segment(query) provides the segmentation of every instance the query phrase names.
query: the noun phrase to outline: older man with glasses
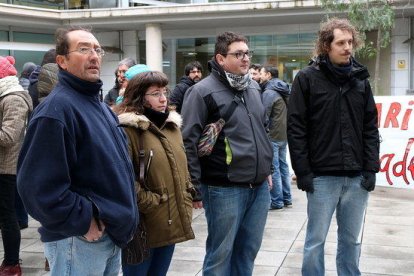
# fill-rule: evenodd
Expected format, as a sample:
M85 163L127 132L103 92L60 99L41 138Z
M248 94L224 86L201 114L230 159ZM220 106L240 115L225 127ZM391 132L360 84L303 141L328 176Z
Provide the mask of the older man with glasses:
M116 100L119 96L123 96L123 94L126 88L127 83L128 83L125 75L128 69L136 65L136 64L135 60L129 57L120 61L116 70L115 71L115 84L113 88L105 95L104 102L109 105L111 106L115 104Z
M186 93L182 110L183 120L183 135L192 182L201 193L194 199L199 207L204 207L208 226L208 233L203 270L203 276L218 275L251 275L255 259L261 244L270 199L268 187L264 180L271 174L272 154L272 147L265 130L265 111L258 89L258 84L252 81L248 72L252 53L249 49L246 37L230 32L225 32L217 37L214 57L209 63L210 75L190 88ZM197 146L205 126L224 118L225 123L210 154L200 158Z
M131 239L136 228L138 216L134 186L134 175L124 134L117 126L118 120L107 105L100 102L98 97L102 84L100 77L101 64L104 51L95 37L88 30L71 27L57 30L56 59L60 69L58 74L59 82L48 97L35 110L30 121L19 158L17 178L18 189L29 214L41 223L39 231L45 246L45 254L50 264L51 275L118 275L120 268L120 248L125 246Z

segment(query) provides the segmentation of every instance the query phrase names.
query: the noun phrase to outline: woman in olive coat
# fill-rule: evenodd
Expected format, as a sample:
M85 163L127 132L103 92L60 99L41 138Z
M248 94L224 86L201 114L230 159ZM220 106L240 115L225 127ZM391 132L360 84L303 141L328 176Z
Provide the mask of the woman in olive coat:
M139 211L147 230L147 236L150 249L150 257L142 263L137 265L123 265L123 272L125 276L134 275L166 275L173 255L175 244L194 238L194 234L191 227L192 215L192 192L194 188L191 183L187 167L187 162L180 130L182 120L179 114L173 111L169 112L167 108L168 104L168 79L164 73L153 71L138 74L130 80L124 94L124 101L114 109L118 114L120 123L124 128L128 138L129 149L137 176L136 187ZM138 163L139 157L138 148L144 151L144 160L145 180L139 184ZM142 138L142 149L140 142Z

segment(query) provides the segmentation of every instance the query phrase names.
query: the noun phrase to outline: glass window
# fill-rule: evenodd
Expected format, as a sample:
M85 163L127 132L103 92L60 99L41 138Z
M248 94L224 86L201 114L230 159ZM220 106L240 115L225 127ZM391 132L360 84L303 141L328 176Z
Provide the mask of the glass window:
M279 71L279 77L289 83L293 81L295 74L301 69L307 65L311 57L316 37L316 33L298 33L293 34L269 35L262 35L248 36L249 42L249 46L254 52L251 62L266 65L276 66ZM173 88L175 85L184 74L184 68L187 63L196 60L200 62L203 66L203 78L209 74L207 66L208 61L213 57L214 53L215 37L210 37L206 38L192 38L164 40L164 44L171 50L164 51L163 61L164 59L164 72L170 77L170 84ZM145 43L140 46L140 57L145 57ZM175 57L171 55L175 52Z
M25 62L32 62L38 65L40 65L43 59L45 52L33 51L17 51L15 50L13 55L14 55L16 62L15 66L20 76L20 74L22 72L22 68Z
M11 3L15 5L21 5L35 7L43 8L56 9L64 9L64 0L12 0Z
M13 32L13 40L16 42L21 42L38 43L53 44L55 43L53 34L45 34L33 33L17 32Z
M0 31L0 41L9 41L8 31Z

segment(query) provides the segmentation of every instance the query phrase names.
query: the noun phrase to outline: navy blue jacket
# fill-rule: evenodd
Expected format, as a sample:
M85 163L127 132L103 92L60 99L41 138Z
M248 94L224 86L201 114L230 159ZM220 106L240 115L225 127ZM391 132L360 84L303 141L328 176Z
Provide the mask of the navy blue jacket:
M80 236L87 233L93 216L93 203L98 211L96 215L103 221L106 227L105 231L118 246L124 247L131 238L136 228L138 215L134 185L134 173L128 153L125 133L119 128L117 118L106 105L98 100L98 94L102 85L101 81L94 83L82 80L67 72L60 70L59 75L59 82L50 95L35 110L29 124L24 143L19 157L17 181L18 189L28 213L42 224L39 230L43 242L55 241L73 236Z

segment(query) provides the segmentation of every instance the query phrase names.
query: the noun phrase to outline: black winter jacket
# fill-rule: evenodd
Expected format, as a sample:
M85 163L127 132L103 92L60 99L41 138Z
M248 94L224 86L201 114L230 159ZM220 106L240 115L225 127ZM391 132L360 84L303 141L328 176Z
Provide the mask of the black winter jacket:
M175 106L178 113L181 113L182 106L185 94L188 89L189 88L195 84L195 82L187 76L183 76L180 80L179 82L171 93L169 100L169 104Z
M293 83L288 112L288 140L292 165L296 174L302 176L310 173L319 174L355 173L363 170L367 171L378 172L379 168L379 134L377 126L377 111L370 85L368 80L369 74L366 68L352 58L352 67L349 80L341 85L328 66L328 60L324 57L319 57L298 73Z
M265 112L256 83L252 83L244 91L237 91L230 86L221 67L214 61L209 62L210 75L190 88L185 95L182 112L183 120L183 137L186 150L190 174L194 185L203 184L219 186L238 186L260 185L271 172L271 166L273 155L272 147L264 127L265 119ZM203 129L207 124L215 122L225 114L234 99L238 103L230 118L226 118L226 122L218 138L211 155L199 158L197 152L197 145Z

